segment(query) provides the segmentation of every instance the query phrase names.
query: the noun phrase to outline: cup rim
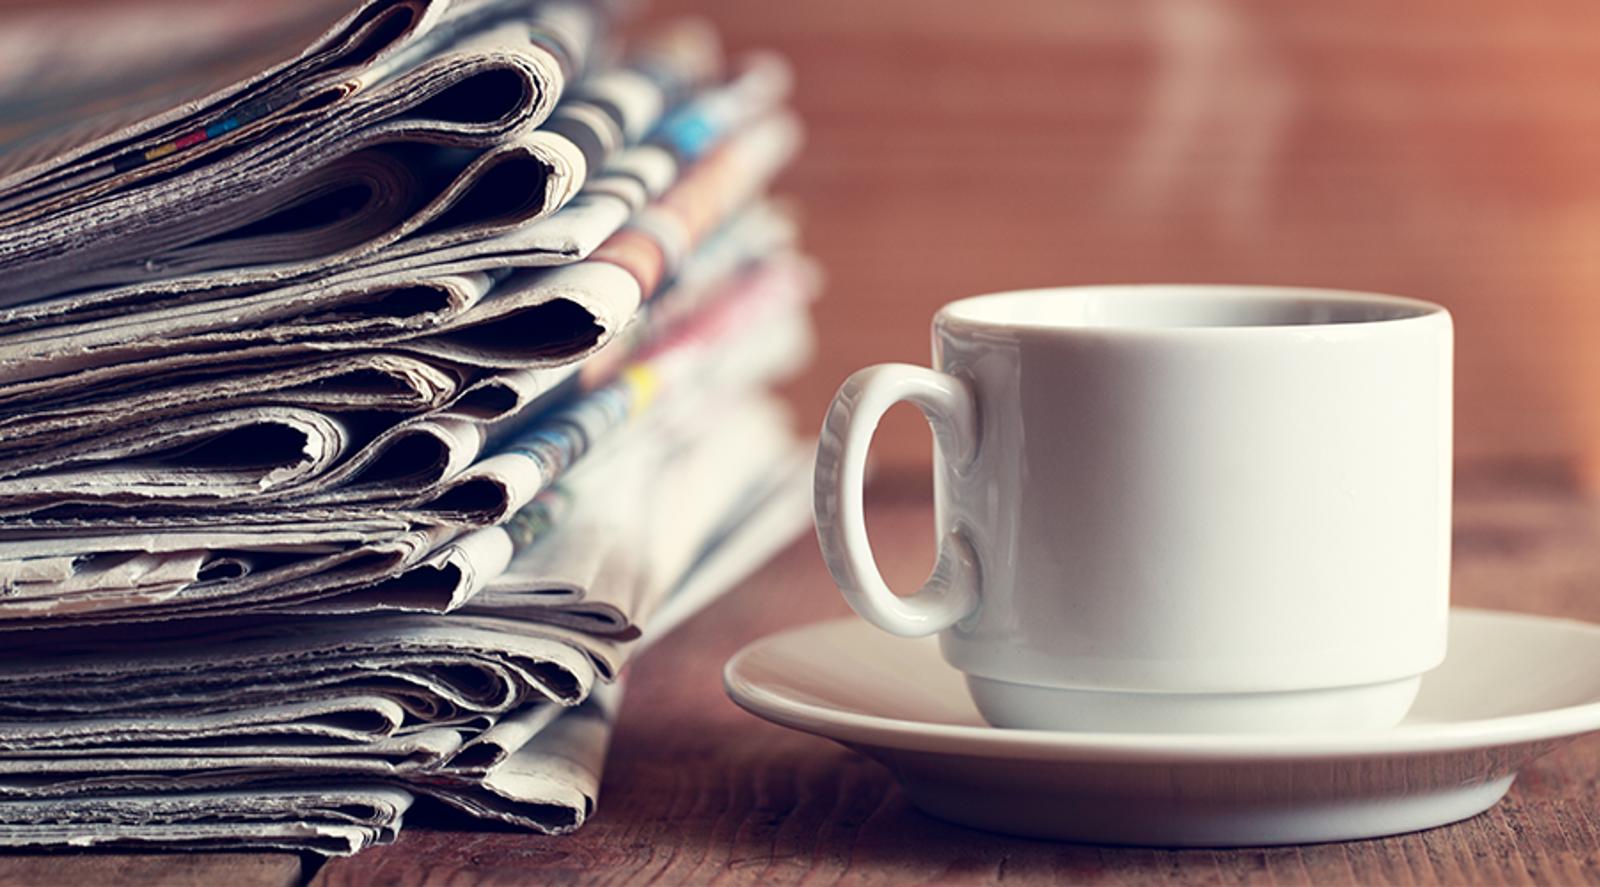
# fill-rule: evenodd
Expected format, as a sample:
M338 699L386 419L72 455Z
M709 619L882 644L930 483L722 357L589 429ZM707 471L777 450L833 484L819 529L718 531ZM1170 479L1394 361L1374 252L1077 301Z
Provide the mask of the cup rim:
M936 328L949 327L1014 334L1084 334L1100 336L1202 336L1313 333L1320 335L1356 333L1378 329L1450 319L1449 311L1444 306L1421 299L1364 291L1314 287L1247 284L1142 283L1138 284L1099 284L1030 288L991 292L958 299L944 304L933 317ZM997 319L978 310L999 301L1093 293L1116 293L1135 296L1186 294L1195 297L1226 297L1233 300L1263 303L1291 299L1334 305L1386 307L1395 311L1395 316L1322 322L1241 324L1170 324L1139 323L1094 325L1077 322L1023 321Z

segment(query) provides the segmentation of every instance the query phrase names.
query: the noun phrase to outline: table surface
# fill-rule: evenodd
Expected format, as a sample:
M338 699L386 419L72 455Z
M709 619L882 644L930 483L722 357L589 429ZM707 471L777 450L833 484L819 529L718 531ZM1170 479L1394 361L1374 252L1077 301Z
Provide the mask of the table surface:
M974 292L1047 282L1210 280L1302 283L1400 291L1445 301L1459 318L1460 456L1564 459L1600 439L1600 349L1592 348L1600 264L1594 261L1600 42L1593 2L1499 3L1192 4L1171 0L1106 5L1017 0L1001 15L976 16L958 0L815 0L801 4L752 4L742 0L658 0L659 13L697 12L720 24L731 48L777 47L797 62L797 96L812 142L785 185L808 213L806 241L832 281L818 312L827 344L796 398L811 419L846 371L882 359L926 360L926 320L937 303ZM1594 814L1600 738L1576 742L1526 770L1504 803L1465 824L1385 840L1266 850L1176 852L1086 847L1001 837L939 823L912 809L884 769L828 741L780 729L739 712L721 693L721 664L744 643L783 627L845 614L810 539L802 539L730 596L634 663L597 816L577 834L556 838L428 825L414 816L397 844L328 863L289 854L49 855L0 857L0 883L301 884L574 881L635 882L942 881L1552 883L1600 882L1600 828ZM1460 492L1455 600L1467 604L1600 620L1600 511L1545 479L1475 477ZM932 520L925 480L900 474L876 485L870 517L887 575L902 588L918 581L932 561ZM880 448L891 466L926 462L926 430L906 411L891 418Z
M727 597L632 664L597 815L573 836L549 837L413 819L396 844L328 862L286 854L50 855L0 857L0 882L258 884L634 882L698 883L1067 881L1089 883L1575 883L1600 881L1600 817L1595 808L1600 769L1600 736L1569 744L1523 772L1506 800L1481 817L1443 828L1381 840L1274 849L1174 851L1083 846L1003 837L941 823L914 810L883 768L831 742L768 725L734 707L720 689L721 664L742 645L778 629L847 613L828 580L812 539L803 538ZM1457 603L1600 620L1600 507L1543 478L1469 479L1458 490L1454 597ZM918 581L932 561L932 518L926 481L899 476L880 480L869 493L869 521L887 577L902 587Z

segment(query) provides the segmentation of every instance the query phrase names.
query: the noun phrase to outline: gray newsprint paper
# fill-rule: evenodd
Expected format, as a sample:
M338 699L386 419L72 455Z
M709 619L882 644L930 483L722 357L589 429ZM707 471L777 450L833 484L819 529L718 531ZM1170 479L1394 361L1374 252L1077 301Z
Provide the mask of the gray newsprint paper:
M219 0L177 23L132 4L9 12L0 33L0 847L273 848L342 854L394 839L407 813L430 804L549 834L578 828L594 810L625 668L636 653L753 571L806 525L808 458L771 386L797 371L815 350L808 310L820 278L800 252L793 214L765 193L801 145L787 64L766 53L728 59L705 23L671 22L624 42L607 0L329 0L284 4Z
M344 854L392 837L415 796L429 797L476 815L550 833L576 829L593 810L616 701L616 677L632 654L738 581L796 535L808 519L809 456L776 428L773 403L756 397L729 417L743 430L765 429L769 443L679 428L617 444L571 484L575 493L595 487L602 470L616 472L603 497L575 498L559 531L519 552L514 569L457 614L229 622L181 629L168 622L132 645L121 633L77 633L71 647L47 661L29 661L28 638L59 645L44 635L25 635L0 685L0 846L277 846ZM629 497L654 504L615 530L600 564L587 555L591 530ZM676 497L704 488L724 507L706 505L690 516L669 506ZM540 562L559 566L547 574L532 572ZM586 618L587 607L605 609L604 618Z
M510 423L506 440L494 441L496 429L447 412L399 423L377 436L393 448L328 472L341 483L304 482L301 496L279 499L240 489L222 514L131 512L110 517L11 518L0 525L0 632L264 611L346 613L387 610L451 613L483 590L574 496L562 476L603 454L611 440L647 436L677 413L702 421L713 411L693 405L730 401L793 372L807 360L813 347L804 308L816 283L808 265L790 254L778 254L702 281L690 272L612 343L625 368L580 386L582 372L563 371L544 385L548 394L572 393L524 424ZM716 242L703 258L724 264L735 246ZM764 436L758 421L744 434L754 454ZM108 488L123 496L138 488L127 477ZM394 470L393 451L407 454L406 471ZM718 421L727 429L744 427L730 418ZM258 504L256 511L237 510L241 502ZM368 465L365 477L347 468ZM582 498L602 498L603 489Z

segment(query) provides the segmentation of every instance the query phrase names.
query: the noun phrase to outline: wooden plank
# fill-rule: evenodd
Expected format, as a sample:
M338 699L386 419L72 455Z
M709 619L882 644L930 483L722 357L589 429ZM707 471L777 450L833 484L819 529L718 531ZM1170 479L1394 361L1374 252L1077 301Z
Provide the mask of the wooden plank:
M313 882L318 885L564 882L603 883L894 883L913 881L1127 884L1568 883L1600 881L1600 823L1593 804L1600 781L1600 740L1589 739L1555 752L1524 773L1506 802L1480 818L1425 833L1347 844L1232 851L1099 848L1017 839L946 825L912 809L883 768L830 742L774 727L742 713L720 691L720 666L743 643L784 627L846 613L810 539L801 540L745 586L633 665L597 816L575 835L554 838L513 833L457 831L412 821L397 844L326 864ZM1600 621L1599 509L1556 488L1520 479L1468 483L1459 504L1456 601L1463 604L1569 615ZM922 578L932 560L932 519L926 480L902 477L874 489L868 518L890 583L906 587Z
M74 853L0 856L0 885L39 885L50 884L103 887L158 884L180 887L289 887L302 883L302 865L300 856L287 853L177 853L121 854L86 852Z

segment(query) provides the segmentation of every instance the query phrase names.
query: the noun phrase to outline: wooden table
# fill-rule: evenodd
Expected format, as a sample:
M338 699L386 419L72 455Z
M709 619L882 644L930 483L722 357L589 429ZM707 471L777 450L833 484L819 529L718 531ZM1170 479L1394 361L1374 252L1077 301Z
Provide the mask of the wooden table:
M396 844L325 863L284 854L23 856L0 859L0 882L141 883L153 878L191 884L434 884L561 882L634 883L944 882L1227 883L1579 883L1600 881L1600 737L1583 740L1552 754L1522 774L1506 800L1485 815L1457 825L1389 839L1303 847L1226 851L1105 848L1009 838L944 824L914 810L882 767L825 740L780 729L747 715L727 701L719 685L722 663L743 644L777 629L848 612L827 579L813 540L805 537L732 594L633 664L597 815L576 835L547 837L413 818ZM1457 500L1456 602L1600 621L1600 508L1539 477L1477 477L1462 483ZM881 480L870 493L870 522L887 577L904 587L919 580L931 562L932 520L926 481L903 475Z
M829 296L817 307L826 345L794 396L811 420L848 370L882 359L926 361L928 316L943 300L1023 284L1162 280L1295 283L1390 290L1444 301L1458 316L1458 452L1464 464L1600 462L1600 350L1596 348L1599 221L1600 35L1593 0L1524 4L1362 0L1330 4L1142 0L1114 3L1009 0L1002 14L958 0L819 0L782 4L729 0L656 0L658 16L692 11L716 21L731 48L775 47L793 60L811 143L783 186L806 209L806 245L829 273ZM398 844L327 864L284 854L14 856L0 859L0 882L229 884L593 881L719 882L981 880L1116 882L1600 882L1600 832L1594 814L1600 741L1580 741L1525 772L1504 804L1469 823L1377 842L1233 852L1106 849L1011 839L948 826L913 811L883 769L827 741L774 728L736 710L720 691L720 666L737 648L768 631L845 613L808 538L634 666L597 817L564 839L429 826L414 816ZM1459 603L1600 619L1600 512L1547 479L1473 477L1461 490L1456 594ZM902 587L920 580L931 561L931 517L917 464L926 459L926 434L907 409L890 417L879 450L897 473L875 489L871 519L887 574Z

